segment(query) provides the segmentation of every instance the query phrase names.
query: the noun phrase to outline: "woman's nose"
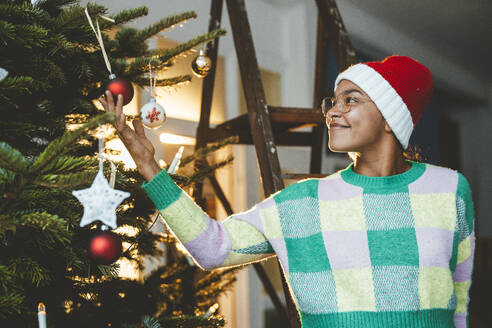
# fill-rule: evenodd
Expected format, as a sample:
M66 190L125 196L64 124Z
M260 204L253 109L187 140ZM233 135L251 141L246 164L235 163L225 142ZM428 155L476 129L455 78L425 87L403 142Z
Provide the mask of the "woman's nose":
M336 116L336 117L340 117L342 113L339 107L338 106L334 106L328 110L326 117L329 118Z

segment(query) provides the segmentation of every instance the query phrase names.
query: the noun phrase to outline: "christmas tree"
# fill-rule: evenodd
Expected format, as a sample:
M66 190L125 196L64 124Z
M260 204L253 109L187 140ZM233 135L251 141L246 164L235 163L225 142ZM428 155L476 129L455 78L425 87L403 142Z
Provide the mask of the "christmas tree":
M101 224L97 223L81 228L79 224L84 208L72 194L72 190L87 188L92 182L98 169L96 130L99 125L111 123L114 118L111 114L99 114L93 100L100 96L108 79L108 73L99 46L82 7L74 0L41 0L36 2L16 0L0 0L0 109L2 116L0 126L0 327L37 327L36 309L40 301L47 306L48 327L216 327L225 324L222 318L210 315L216 308L216 297L234 282L233 271L204 272L192 263L176 246L176 241L171 234L156 234L149 231L156 219L153 205L141 189L142 179L135 170L126 169L122 163L117 163L115 188L132 193L117 209L118 225L130 227L133 234L118 233L127 246L122 256L143 268L142 256L161 257L163 252L158 247L159 243L167 243L166 264L159 267L143 280L132 280L118 277L118 264L98 265L89 260L87 242ZM170 49L149 49L145 41L158 33L197 16L193 11L167 17L148 27L140 30L121 26L125 23L147 14L147 8L142 7L108 16L104 7L90 3L86 6L90 16L97 19L103 33L102 37L113 72L140 85L147 85L149 81L145 73L149 64L158 71L168 69L180 55L189 54L194 47L224 34L220 29L197 37ZM176 182L186 190L215 170L229 163L233 159L227 158L208 167L172 175ZM200 150L182 160L182 168L235 141L228 139ZM191 80L189 75L156 80L156 86L176 86ZM110 165L106 161L103 169L109 177Z

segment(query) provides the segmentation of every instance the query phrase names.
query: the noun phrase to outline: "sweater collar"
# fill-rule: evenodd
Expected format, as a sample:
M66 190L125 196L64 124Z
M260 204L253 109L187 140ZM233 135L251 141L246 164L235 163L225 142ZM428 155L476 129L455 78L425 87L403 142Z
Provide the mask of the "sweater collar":
M403 173L389 176L377 177L367 176L359 174L353 171L354 162L353 162L346 168L341 171L341 177L345 182L362 187L365 189L391 189L401 187L409 184L418 179L422 175L425 170L425 164L410 160L405 160L412 165L410 169Z

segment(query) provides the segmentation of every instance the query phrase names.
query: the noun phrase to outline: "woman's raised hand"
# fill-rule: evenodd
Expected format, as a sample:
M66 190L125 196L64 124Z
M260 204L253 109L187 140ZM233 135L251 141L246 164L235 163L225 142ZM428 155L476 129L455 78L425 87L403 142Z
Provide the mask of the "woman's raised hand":
M118 135L134 160L138 170L145 180L150 181L161 170L154 158L155 150L152 144L145 135L143 124L139 118L134 119L132 122L134 129L133 131L126 123L126 117L122 110L123 102L123 98L121 94L118 97L116 106L115 106L112 93L108 90L105 93L105 97L101 96L99 100L106 112L110 112L114 113L116 117L114 125Z

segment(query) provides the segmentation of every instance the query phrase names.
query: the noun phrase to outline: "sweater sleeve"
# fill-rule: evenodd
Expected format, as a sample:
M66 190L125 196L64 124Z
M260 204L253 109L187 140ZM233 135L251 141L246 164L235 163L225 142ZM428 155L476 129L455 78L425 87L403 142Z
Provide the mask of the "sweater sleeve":
M469 293L473 268L475 245L474 214L474 207L469 184L465 177L459 172L456 202L458 221L458 244L457 263L453 278L457 300L457 306L454 317L454 323L457 328L468 328L468 315Z
M262 221L269 219L268 216L275 216L276 211L263 204L272 204L270 197L247 211L229 216L225 221L219 221L212 219L195 203L191 197L178 186L174 182L164 169L147 183L143 183L142 187L154 203L172 233L183 245L195 261L202 269L211 270L217 268L231 267L259 261L274 254L274 250L262 231Z

